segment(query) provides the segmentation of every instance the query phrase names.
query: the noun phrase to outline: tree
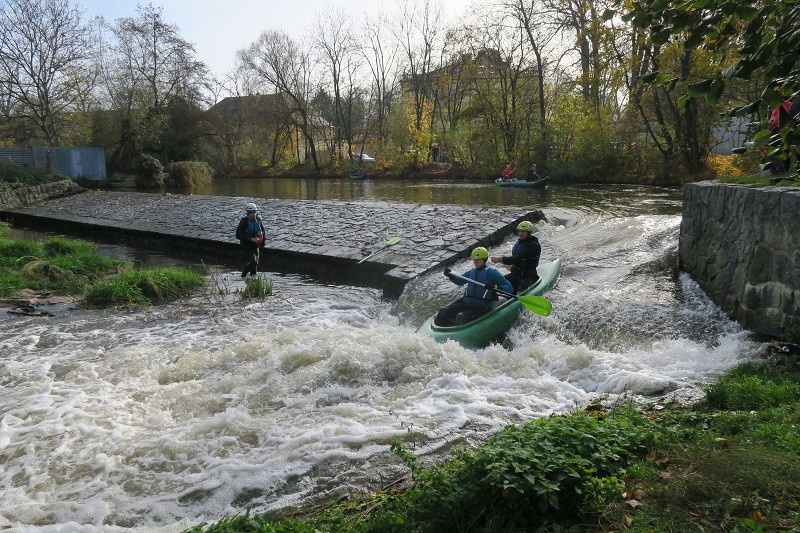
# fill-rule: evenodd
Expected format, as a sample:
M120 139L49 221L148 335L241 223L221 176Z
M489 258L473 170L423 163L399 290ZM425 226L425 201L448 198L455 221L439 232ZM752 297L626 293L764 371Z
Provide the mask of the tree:
M149 5L137 8L138 18L119 18L110 29L113 39L103 63L104 84L110 108L114 111L118 125L117 140L110 159L110 168L128 167L142 154L155 155L163 162L180 159L196 151L196 143L203 134L197 127L200 115L194 112L187 114L188 109L198 107L207 69L204 64L196 59L194 45L181 37L178 28L163 19L163 10ZM183 120L189 117L189 128ZM176 132L170 127L181 127Z
M360 92L356 83L356 73L358 69L358 61L356 60L357 48L353 35L353 29L347 12L340 8L336 10L330 9L320 15L315 24L314 43L319 51L328 78L325 84L333 95L333 106L334 114L332 122L335 130L333 143L329 148L332 160L338 159L342 151L342 142L346 145L347 156L352 157L353 153L354 106Z
M639 0L631 4L631 10L623 17L638 27L649 30L652 41L662 45L672 38L681 38L683 48L688 51L702 49L713 51L736 49L738 53L731 64L712 75L689 85L680 103L686 105L695 98L702 97L711 105L715 105L734 79L748 79L761 73L766 80L760 98L730 111L731 116L747 116L764 109L773 109L785 99L800 100L800 4L793 2L736 3L724 0L690 0L686 2L666 2L662 0ZM767 154L768 158L781 157L788 152L800 157L800 127L784 111L780 116L780 132L775 139L766 128L755 136L755 146L773 145L775 149ZM670 81L655 69L642 78L643 82L664 84ZM615 14L609 11L604 18L610 18Z
M49 145L59 146L69 121L70 112L76 110L94 84L96 75L93 36L90 25L84 22L82 11L65 0L5 0L0 6L0 92L8 105L4 106L9 119L25 121L34 127L41 139Z
M365 29L364 45L361 50L371 74L371 95L372 107L375 117L375 128L381 144L385 144L388 140L389 135L386 127L387 119L391 110L392 101L396 91L397 72L396 70L399 48L396 40L387 38L386 32L380 20L368 19Z
M543 54L544 48L552 38L554 34L548 35L544 34L544 23L539 15L543 11L543 4L537 0L529 2L522 0L515 0L500 5L517 19L524 31L535 57L536 72L538 79L539 125L543 136L543 140L546 145L546 121L545 76Z
M396 25L392 30L399 43L405 59L403 85L409 89L415 118L414 127L419 131L412 136L418 139L430 137L432 113L430 112L433 82L433 70L437 67L434 63L437 48L440 46L439 37L442 30L440 6L431 0L421 0L421 4L415 0L402 0L400 4L400 13L396 20ZM421 163L428 160L429 146L422 153L415 147L415 160L412 166L419 167Z
M320 170L315 140L315 125L312 119L310 104L314 91L312 80L313 70L309 54L305 52L299 43L283 32L268 29L262 33L258 39L247 48L238 52L238 58L243 67L251 71L262 80L264 84L273 88L286 97L294 124L299 130L306 142L306 147L316 170Z

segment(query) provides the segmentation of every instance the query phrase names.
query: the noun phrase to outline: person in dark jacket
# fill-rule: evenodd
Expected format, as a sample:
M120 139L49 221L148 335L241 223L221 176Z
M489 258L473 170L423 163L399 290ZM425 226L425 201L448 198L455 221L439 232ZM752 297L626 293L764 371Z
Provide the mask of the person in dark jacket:
M541 178L537 171L537 167L535 163L530 165L530 167L526 176L526 181L529 182L537 181L541 179Z
M506 277L514 287L514 293L520 292L534 284L538 279L537 268L541 253L541 247L537 238L532 235L535 230L535 225L529 221L522 221L517 225L518 242L514 245L511 256L492 256L491 261L510 266L510 272Z
M433 322L440 326L450 326L462 324L472 321L486 313L492 308L492 303L498 299L496 289L511 293L513 288L506 278L497 270L486 266L489 257L487 248L477 247L471 252L474 268L464 273L462 277L476 281L484 286L478 285L452 275L452 271L448 267L444 271L445 276L457 285L466 285L464 297L439 310Z
M246 206L246 216L242 217L237 227L235 236L240 242L244 263L245 264L240 277L244 278L249 274L253 276L257 275L257 268L259 260L260 249L264 246L265 232L262 220L258 213L258 209L254 203L248 203Z

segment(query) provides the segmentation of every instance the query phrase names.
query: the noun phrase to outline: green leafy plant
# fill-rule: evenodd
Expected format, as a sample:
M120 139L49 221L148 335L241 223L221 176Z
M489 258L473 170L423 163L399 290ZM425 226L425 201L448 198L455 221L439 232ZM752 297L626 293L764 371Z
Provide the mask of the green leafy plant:
M137 169L136 184L137 188L162 188L165 184L165 175L162 163L156 158L146 154L142 154L138 157L137 164Z
M245 280L245 287L241 290L240 295L242 300L249 299L257 299L262 300L273 293L273 284L272 280L263 274L260 274L254 277L250 277Z

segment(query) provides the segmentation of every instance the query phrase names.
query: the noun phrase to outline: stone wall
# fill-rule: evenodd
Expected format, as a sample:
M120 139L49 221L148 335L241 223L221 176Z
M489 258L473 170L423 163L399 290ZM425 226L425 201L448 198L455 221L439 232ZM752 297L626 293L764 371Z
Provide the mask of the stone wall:
M746 328L791 342L800 342L800 189L777 187L755 188L706 182L687 184L684 191L679 251L680 268L692 276L716 304Z
M73 195L84 191L85 189L71 180L60 181L7 191L0 191L0 208L11 209L27 206L43 200Z

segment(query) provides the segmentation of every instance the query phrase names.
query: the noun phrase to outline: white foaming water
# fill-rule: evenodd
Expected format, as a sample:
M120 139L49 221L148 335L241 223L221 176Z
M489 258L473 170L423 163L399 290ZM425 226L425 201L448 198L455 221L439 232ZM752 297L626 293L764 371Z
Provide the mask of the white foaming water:
M458 292L436 273L415 281L398 302L385 302L374 289L323 286L297 276L275 276L277 294L262 303L196 301L137 311L72 311L50 319L0 317L0 526L22 531L178 531L195 523L238 513L249 507L262 512L356 490L373 490L406 470L387 451L393 438L401 438L421 454L445 453L455 444L476 444L507 424L570 411L599 396L613 400L623 394L641 398L692 390L752 354L758 347L738 326L727 320L686 275L677 275L672 265L679 217L644 216L603 220L589 216L570 221L567 212L564 225L540 225L544 261L562 256L566 265L560 285L546 296L555 304L551 318L524 313L502 343L472 352L452 342L440 345L413 332L426 315Z

